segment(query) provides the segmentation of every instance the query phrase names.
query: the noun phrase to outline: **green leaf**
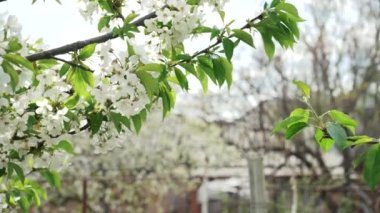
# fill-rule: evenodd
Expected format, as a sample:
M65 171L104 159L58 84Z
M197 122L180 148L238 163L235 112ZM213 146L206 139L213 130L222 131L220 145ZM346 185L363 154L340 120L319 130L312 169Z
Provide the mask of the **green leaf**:
M98 0L99 5L101 8L102 9L110 13L113 13L114 12L112 6L112 1L110 0Z
M233 36L244 42L249 45L253 47L254 47L254 45L252 37L250 34L242 30L238 29L234 29L233 32L234 32Z
M303 122L297 122L299 123L295 123L290 126L289 127L285 132L285 138L289 140L290 139L292 138L303 129L308 126L308 124Z
M293 85L294 83L302 93L304 97L309 98L310 98L310 87L305 83L301 81L293 81Z
M22 168L18 165L12 162L8 162L7 166L8 168L8 177L11 177L13 173L13 171L15 171L17 176L22 183L24 183L25 180L25 176Z
M163 117L166 117L172 108L174 107L175 103L175 92L171 90L170 89L169 87L165 86L161 86L160 89L160 96L162 101L163 109Z
M110 118L113 123L114 123L115 127L119 133L122 131L122 125L126 126L129 130L130 128L130 121L127 117L122 115L123 114L112 112L110 112Z
M319 143L324 136L325 135L323 131L321 129L317 128L314 135L315 140Z
M198 75L195 69L193 64L191 63L181 63L180 66L186 70L188 72L192 74L196 77L198 77Z
M271 35L267 36L266 34L264 35L262 34L263 43L264 45L264 49L270 61L273 57L275 52L275 46Z
M16 52L20 50L21 48L22 50L22 45L19 43L18 38L14 37L10 39L8 43L8 52Z
M186 0L186 3L189 5L198 5L200 1L201 0Z
M188 62L192 60L192 56L191 56L187 54L177 54L179 55L175 55L175 60L180 60L187 61Z
M380 144L374 144L376 145L372 145L366 153L364 159L364 170L363 175L365 180L370 188L373 189L379 184L380 180Z
M88 116L88 120L90 127L91 132L92 134L96 134L99 130L103 121L103 117L102 112L93 112Z
M189 88L188 81L186 77L182 72L180 69L176 68L175 69L175 74L178 81L182 89L188 90Z
M227 83L229 89L231 87L233 79L232 80L233 76L232 74L233 68L232 63L225 58L221 57L220 56L219 60L224 70L225 75L225 79Z
M88 85L92 88L93 88L95 84L95 80L93 75L91 71L85 70L81 68L77 68L76 72L78 72L81 76L82 74L82 78L87 84Z
M158 94L159 89L159 85L158 80L153 77L152 75L145 71L137 71L136 74L140 80L144 87L150 99L152 100L154 96Z
M71 69L68 73L68 77L67 77L70 81L72 85L75 92L82 97L88 101L92 99L89 92L87 88L87 85L92 86L94 86L94 79L92 73L89 72L85 70L78 68L73 68L75 69Z
M15 54L6 54L2 56L4 59L9 61L14 64L18 66L21 66L33 71L34 69L33 65L30 61L23 57L19 55Z
M334 123L329 123L327 126L327 131L332 139L333 139L337 147L342 150L345 146L347 139L347 135L343 127L338 124Z
M295 36L298 40L300 35L298 27L297 22L289 18L286 14L282 13L279 13L278 16L283 23L293 34L293 36Z
M234 42L233 42L228 38L223 38L222 42L225 54L228 60L230 61L232 58L234 50L235 47Z
M58 189L60 189L61 185L61 182L59 174L55 171L44 168L45 169L41 169L40 172L41 176L42 176L48 181L49 185Z
M328 114L333 121L344 126L350 126L355 127L357 126L357 122L348 115L344 113L337 110L332 110L328 112Z
M54 66L58 64L58 62L54 59L42 59L37 61L37 65L38 69L43 70L50 69L54 67Z
M5 73L6 73L10 76L11 82L10 81L13 90L15 90L17 86L19 81L19 77L17 72L13 67L11 64L6 61L3 61L2 66L3 69Z
M104 27L109 27L109 23L111 19L111 17L109 16L103 16L103 17L99 19L98 26L97 26L98 28L99 33Z
M80 96L79 95L75 93L76 94L74 94L67 99L64 103L65 106L69 109L74 109L78 103L80 99Z
M19 196L18 195L19 199L17 202L21 208L22 210L22 212L27 213L29 212L30 203L26 194L24 193L26 192L20 191Z
M90 44L86 46L80 50L79 54L79 58L80 60L84 60L92 56L92 55L95 51L96 48L96 44Z
M36 206L40 206L41 204L41 202L39 194L37 190L33 189L32 190L33 194L33 198L36 204Z
M358 136L352 136L348 137L348 140L345 147L343 148L347 148L355 146L356 147L362 145L369 144L367 143L372 143L377 140L375 139L365 135L362 135Z
M278 5L282 0L273 0L270 5L270 8L272 8Z
M333 140L329 138L324 138L325 134L320 128L316 129L314 136L315 139L318 143L323 151L326 152L330 151L334 144L334 142Z
M204 72L216 85L217 82L213 68L213 64L211 59L209 57L205 56L200 56L196 59L198 59L198 73L200 72Z
M305 118L306 119L302 120L303 122L307 123L309 118L310 111L306 109L300 108L296 108L290 113L290 117L297 117L301 116Z
M137 135L140 131L142 126L142 122L141 118L139 114L137 114L132 116L131 117L135 128Z
M276 11L283 11L287 13L287 15L299 22L306 21L303 19L299 16L297 8L293 5L289 3L281 2L275 7Z
M324 152L326 152L330 151L334 144L334 140L333 140L329 138L323 138L319 143L320 146Z
M197 75L202 87L204 93L206 93L208 90L208 79L205 73L205 71L204 73L201 69L197 69L198 73L197 71L198 75Z
M223 22L224 22L225 14L226 13L222 10L218 10L220 9L217 10L220 17Z
M220 87L221 86L222 86L225 80L226 72L222 63L219 59L220 58L215 58L217 59L212 59L213 67L213 71L217 81Z
M61 140L58 144L54 145L54 149L57 150L62 150L70 154L74 154L74 150L72 144L67 140Z
M293 116L285 119L276 124L272 131L273 133L277 133L281 131L282 129L286 129L290 126L296 123L303 122L304 124L305 117L303 116Z
M156 63L151 63L143 65L138 68L138 71L149 71L162 72L166 70L165 65Z
M66 63L64 63L61 68L59 72L60 77L64 76L69 70L70 69L70 65Z
M138 17L138 14L134 12L131 12L131 13L127 15L128 16L124 19L124 23L127 24L131 23L134 19Z
M214 28L213 27L211 31L210 40L212 40L214 38L218 37L220 35L221 31L215 27Z

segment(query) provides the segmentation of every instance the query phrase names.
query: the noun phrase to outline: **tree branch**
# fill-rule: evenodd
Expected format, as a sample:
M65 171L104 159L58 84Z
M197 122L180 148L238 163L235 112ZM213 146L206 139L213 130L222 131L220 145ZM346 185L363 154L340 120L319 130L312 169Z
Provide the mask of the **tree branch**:
M103 43L109 40L117 38L118 36L112 34L114 33L110 32L103 35L95 37L85 40L79 41L69 44L56 48L44 51L27 56L26 59L27 59L32 62L35 61L42 59L49 59L54 57L58 55L65 54L74 51L76 51L90 44L94 44ZM143 26L145 20L151 19L156 17L156 13L152 12L140 18L133 22L131 23L137 26Z

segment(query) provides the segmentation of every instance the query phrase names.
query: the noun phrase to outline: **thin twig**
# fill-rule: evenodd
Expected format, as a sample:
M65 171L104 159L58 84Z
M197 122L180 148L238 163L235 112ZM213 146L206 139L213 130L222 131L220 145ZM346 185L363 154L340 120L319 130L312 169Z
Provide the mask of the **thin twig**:
M68 61L64 59L56 57L52 57L52 59L56 59L55 60L63 62L70 65L70 66L80 68L86 71L91 72L93 73L94 71L90 69L89 68L79 64L77 64L71 61Z

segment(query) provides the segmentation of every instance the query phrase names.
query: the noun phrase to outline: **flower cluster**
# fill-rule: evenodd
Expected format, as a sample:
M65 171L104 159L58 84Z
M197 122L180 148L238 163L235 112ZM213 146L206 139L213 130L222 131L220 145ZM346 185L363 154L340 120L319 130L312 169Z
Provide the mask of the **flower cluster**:
M182 43L186 39L190 37L194 29L202 25L207 9L205 8L210 8L216 11L221 11L228 0L203 0L196 3L188 3L191 1L181 0L159 0L155 1L143 0L136 0L132 1L112 1L113 3L120 2L124 2L119 6L117 13L127 14L134 13L142 15L148 13L155 12L156 18L149 19L145 21L143 30L145 34L139 34L139 38L144 37L148 37L146 45L154 45L154 43L159 46L158 50L167 49ZM101 5L97 7L95 1L87 0L79 0L80 6L80 12L86 20L91 20L95 17L109 14L110 11L102 12ZM119 26L123 23L119 19L115 18L110 23L110 28ZM156 42L151 43L152 40L157 40L160 42Z
M131 116L140 112L149 102L145 89L134 72L138 65L143 60L144 52L136 47L136 55L131 56L121 53L117 56L112 53L111 44L102 46L97 53L99 59L93 67L93 88L84 86L84 91L87 91L91 98L91 103L76 94L75 89L76 84L70 79L70 75L75 75L78 71L74 66L65 74L60 72L63 65L54 60L43 60L33 64L21 58L31 52L26 48L34 45L25 42L20 34L21 27L14 16L1 16L0 23L4 24L0 30L0 108L0 168L5 168L10 159L15 158L17 163L23 168L24 172L28 173L39 168L47 168L59 169L63 165L67 165L66 160L67 154L61 150L51 151L59 142L78 132L90 123L88 119L88 109L90 105L96 110L105 114L110 112L119 113L124 116ZM86 130L82 132L83 142L91 138L98 152L103 152L116 146L120 141L120 136L113 125L111 121L102 123L96 135ZM67 104L69 100L77 96L78 100L71 107ZM17 158L12 154L17 153ZM79 140L74 138L73 142Z

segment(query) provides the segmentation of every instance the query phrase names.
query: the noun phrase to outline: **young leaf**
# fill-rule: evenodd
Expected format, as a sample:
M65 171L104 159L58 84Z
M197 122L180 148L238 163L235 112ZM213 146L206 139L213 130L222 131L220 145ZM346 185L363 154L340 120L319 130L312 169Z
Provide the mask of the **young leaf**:
M324 138L325 134L320 128L316 129L314 136L315 139L318 143L323 151L326 152L330 151L334 144L334 141L332 139L328 138Z
M233 79L232 80L233 76L232 74L233 68L232 63L230 63L230 61L223 57L220 57L219 60L222 65L223 68L225 72L225 79L227 83L229 89L231 87Z
M302 93L304 97L309 98L310 98L310 87L305 83L301 81L293 81L293 85L294 83Z
M80 96L79 95L75 93L76 94L74 94L67 99L64 103L64 104L68 109L72 109L75 108L78 103L80 99Z
M327 126L327 131L331 137L334 141L337 147L342 150L345 146L345 144L347 140L347 135L344 129L339 124L333 123L329 123Z
M58 189L60 189L61 185L61 182L59 174L55 171L45 168L41 170L40 169L40 174L48 181L49 185Z
M270 61L273 57L275 52L275 47L271 34L269 37L268 34L263 35L262 33L263 45L264 43L264 49Z
M33 64L25 58L19 55L15 54L6 54L2 56L5 59L18 66L21 66L33 71L34 69Z
M83 68L77 68L76 70L77 74L80 74L82 79L87 83L87 85L91 87L92 88L93 88L95 84L95 80L93 75L90 71L82 69Z
M204 93L206 93L208 90L208 79L205 73L205 71L204 73L201 69L197 69L198 73L197 71L198 75L197 75L202 87Z
M141 118L139 114L138 114L131 116L135 129L136 133L138 134L140 132L142 124L142 122Z
M61 68L59 72L60 77L64 76L69 70L70 69L70 65L66 63L64 63Z
M109 27L109 23L111 19L112 18L108 16L104 16L101 18L100 19L98 23L98 27L97 25L98 29L99 33L104 27Z
M212 59L213 67L213 71L219 85L219 86L223 85L223 84L225 80L226 72L223 66L223 65L219 59L220 58L215 58L217 59Z
M73 68L75 69L71 69L68 73L68 77L67 77L71 83L75 92L80 96L87 100L90 100L91 97L89 92L87 89L87 84L89 83L85 83L88 81L89 82L91 81L89 79L85 80L84 77L86 75L82 75L82 72L87 72L81 69Z
M377 186L380 181L380 163L379 165L380 159L380 144L374 144L376 145L372 145L366 153L364 159L364 170L363 175L365 180L370 188L373 189Z
M292 124L294 125L289 126L289 127L285 132L285 138L289 140L290 139L292 138L297 134L303 129L308 126L308 124L303 122L299 122L297 123Z
M141 65L138 69L138 71L146 71L163 72L165 69L165 65L156 63L149 63L151 64L146 64L142 66Z
M206 73L209 78L216 84L217 82L215 74L213 69L213 65L212 61L209 57L205 56L201 56L199 57L198 58L198 73L201 72L202 72Z
M222 42L225 54L228 60L230 61L233 55L234 50L235 46L233 42L228 38L223 38Z
M297 17L299 17L299 15L297 9L294 5L288 3L282 2L280 3L276 6L276 10L281 10L286 11L286 12L291 14Z
M144 87L150 99L152 100L154 96L158 93L159 89L159 85L158 80L153 77L152 75L145 71L144 71L140 70L142 71L137 71L136 74L140 80Z
M99 130L103 121L103 117L102 112L93 112L88 116L88 120L90 127L91 132L92 134L96 134Z
M92 55L95 51L96 48L96 44L90 44L86 46L80 50L79 54L79 58L80 60L84 60L92 56Z
M285 119L276 124L272 131L273 133L277 133L281 131L282 129L286 129L290 126L296 123L303 122L304 124L305 117L303 116L293 116Z
M326 152L330 151L334 144L334 140L333 140L329 138L323 138L319 143L320 146L323 151Z
M114 123L115 127L119 133L122 131L122 125L126 126L129 130L130 128L130 121L127 117L122 115L123 114L112 112L110 112L110 118L113 123Z
M328 112L328 114L333 121L344 126L350 126L355 127L357 126L357 122L349 116L346 114L337 110L332 110Z
M13 171L15 171L17 176L22 183L24 183L25 179L25 176L22 168L18 165L12 162L8 162L7 166L8 168L8 176L11 177L13 173Z
M74 154L74 150L72 144L67 140L61 140L58 144L54 145L54 149L57 150L62 150L70 154Z
M10 77L11 83L10 81L13 90L15 90L17 86L19 81L19 77L17 72L11 64L4 60L1 66L2 66L3 69L5 73L7 73Z
M175 74L178 81L182 89L185 89L187 91L189 88L188 82L186 77L182 72L180 69L176 68L175 69Z
M234 32L233 36L239 39L240 40L241 40L252 47L255 47L253 41L252 36L248 33L244 31L239 29L236 29L232 31Z
M21 48L22 50L22 45L18 42L18 38L14 37L13 37L9 40L8 45L8 52L16 52L20 50Z

